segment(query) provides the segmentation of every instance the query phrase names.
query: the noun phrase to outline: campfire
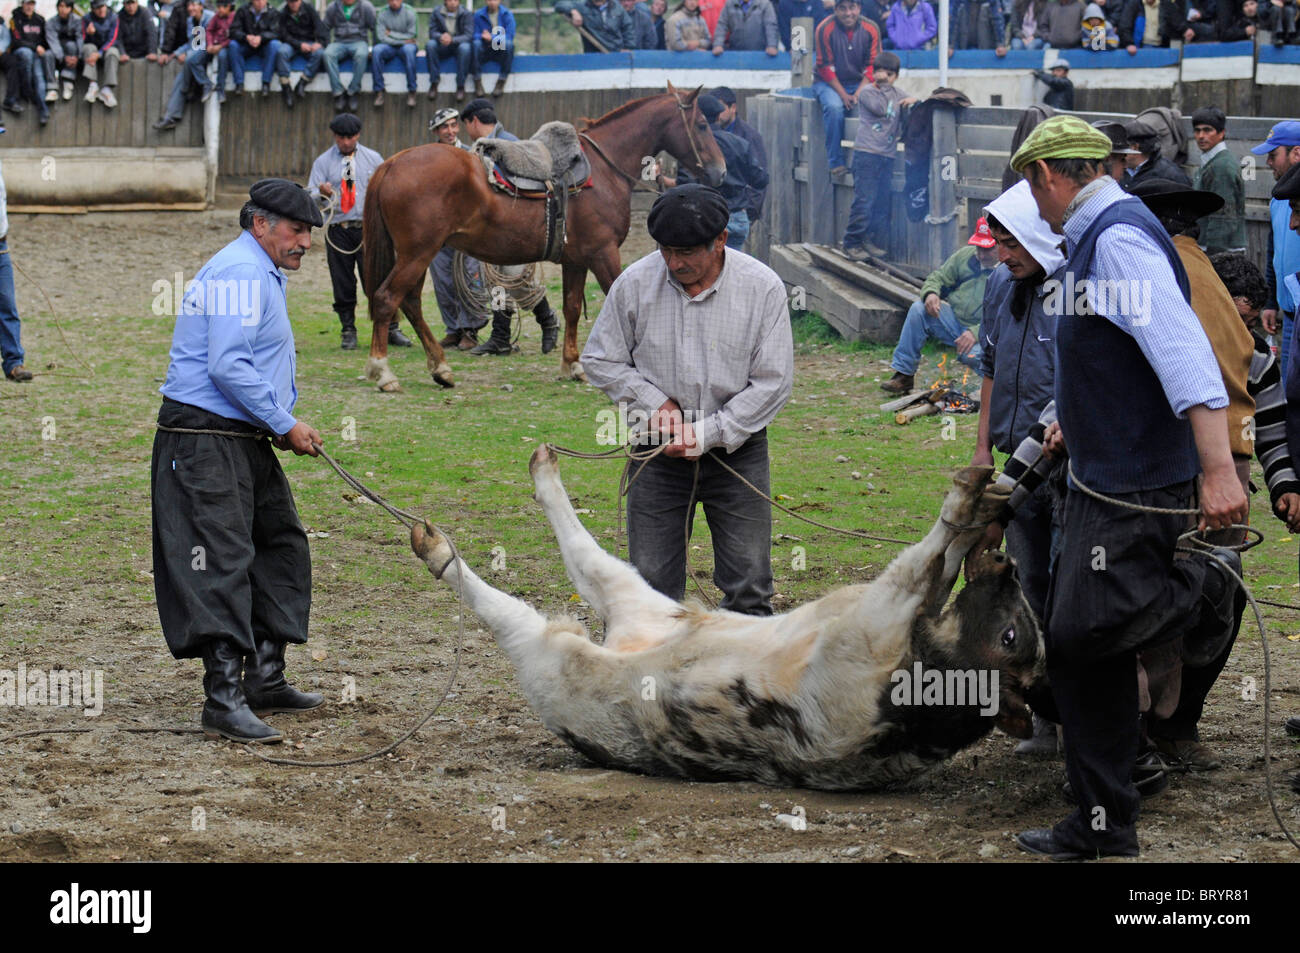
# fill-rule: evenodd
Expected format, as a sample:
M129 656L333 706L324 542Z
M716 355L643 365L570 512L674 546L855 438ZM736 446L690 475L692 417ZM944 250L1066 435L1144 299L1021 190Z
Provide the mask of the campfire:
M936 369L939 376L926 390L910 394L880 406L883 412L894 412L896 424L905 425L915 418L935 414L978 413L980 406L979 401L968 394L967 389L971 375L969 368L964 367L961 380L947 376L949 357L946 353L941 356Z

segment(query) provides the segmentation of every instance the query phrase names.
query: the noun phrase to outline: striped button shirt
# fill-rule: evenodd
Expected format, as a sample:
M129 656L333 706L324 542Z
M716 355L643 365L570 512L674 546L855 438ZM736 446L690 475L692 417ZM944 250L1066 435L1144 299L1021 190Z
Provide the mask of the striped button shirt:
M793 377L793 344L784 283L770 268L744 253L727 248L722 272L712 286L692 298L669 272L661 254L657 251L630 265L612 285L580 359L589 379L616 403L625 404L628 416L651 414L671 398L682 408L684 418L693 424L701 453L720 446L732 453L773 420L791 394Z

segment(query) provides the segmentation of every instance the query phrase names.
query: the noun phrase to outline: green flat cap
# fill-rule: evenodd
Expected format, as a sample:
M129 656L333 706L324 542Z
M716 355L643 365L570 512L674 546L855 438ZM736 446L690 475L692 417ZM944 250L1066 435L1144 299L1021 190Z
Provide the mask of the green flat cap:
M1114 150L1110 138L1104 133L1076 117L1057 115L1046 120L1038 125L1013 156L1010 163L1013 171L1020 172L1038 159L1070 158L1104 159Z

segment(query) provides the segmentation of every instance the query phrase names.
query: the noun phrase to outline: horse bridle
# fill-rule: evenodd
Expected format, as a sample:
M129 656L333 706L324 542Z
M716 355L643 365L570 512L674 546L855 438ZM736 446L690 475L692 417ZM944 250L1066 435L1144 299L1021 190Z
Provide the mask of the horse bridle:
M663 192L661 188L646 186L643 180L629 175L610 159L598 142L584 132L578 135L593 147L594 151L615 171L632 185L633 189L641 188L645 191ZM703 161L689 122L688 114L694 107L694 101L688 106L675 97L676 104L683 122L685 134L698 167L702 174L704 170Z

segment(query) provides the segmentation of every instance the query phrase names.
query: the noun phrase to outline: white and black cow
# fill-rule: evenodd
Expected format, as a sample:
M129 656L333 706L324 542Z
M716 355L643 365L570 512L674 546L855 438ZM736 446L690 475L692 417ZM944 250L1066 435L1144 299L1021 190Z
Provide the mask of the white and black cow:
M838 790L875 788L912 777L983 737L997 725L1021 737L1030 732L1021 692L1043 674L1043 647L1035 617L1023 598L1012 561L998 552L975 562L967 585L945 610L965 554L1006 499L1005 490L990 484L991 468L967 468L957 474L934 527L871 583L844 587L786 614L757 618L676 602L652 590L633 568L603 551L580 523L560 482L555 454L545 445L531 457L536 497L555 531L568 574L582 596L607 625L603 646L591 642L583 625L570 618L547 619L526 604L487 585L453 554L447 540L427 525L412 528L412 547L432 573L454 589L462 584L466 603L481 617L512 661L527 699L546 727L591 760L603 766L703 780L753 779L772 784ZM976 675L995 692L991 700L973 698Z

